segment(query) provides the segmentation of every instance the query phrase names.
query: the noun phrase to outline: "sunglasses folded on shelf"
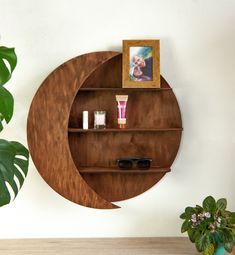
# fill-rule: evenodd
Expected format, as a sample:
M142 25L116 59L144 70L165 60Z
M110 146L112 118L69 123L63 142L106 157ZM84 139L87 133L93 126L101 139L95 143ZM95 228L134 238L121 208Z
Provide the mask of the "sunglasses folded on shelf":
M117 164L119 168L124 170L137 169L145 170L150 168L151 167L152 159L150 158L139 158L129 157L127 158L121 158L117 159Z

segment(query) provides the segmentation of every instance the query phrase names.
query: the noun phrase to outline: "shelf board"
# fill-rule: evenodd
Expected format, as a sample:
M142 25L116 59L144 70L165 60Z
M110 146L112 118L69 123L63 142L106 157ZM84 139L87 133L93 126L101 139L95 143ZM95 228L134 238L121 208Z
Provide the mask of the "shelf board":
M115 128L97 129L90 129L72 128L68 128L68 132L73 133L90 133L95 132L99 133L114 132L158 132L175 131L181 131L184 129L180 128L127 128L123 129Z
M107 88L94 88L88 87L90 88L80 88L79 91L143 91L141 92L146 91L151 91L151 92L155 91L155 92L159 91L172 90L172 88L126 88L118 87L120 88L116 87L118 88L111 87Z
M143 174L152 173L164 173L169 172L171 171L170 167L153 167L149 169L145 170L134 169L130 170L122 170L118 168L97 167L78 167L79 172L83 174L94 174L111 173L120 173L124 174L133 173Z

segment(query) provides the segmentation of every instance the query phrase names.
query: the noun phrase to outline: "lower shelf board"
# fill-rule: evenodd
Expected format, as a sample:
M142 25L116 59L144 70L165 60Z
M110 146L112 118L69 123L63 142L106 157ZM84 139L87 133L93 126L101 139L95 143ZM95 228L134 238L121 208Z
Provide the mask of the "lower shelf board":
M90 174L100 174L107 173L130 174L134 173L139 174L158 173L164 173L169 172L171 171L170 167L153 167L149 169L144 170L136 169L126 170L122 170L118 168L97 167L79 167L78 169L80 173L85 174L85 173Z

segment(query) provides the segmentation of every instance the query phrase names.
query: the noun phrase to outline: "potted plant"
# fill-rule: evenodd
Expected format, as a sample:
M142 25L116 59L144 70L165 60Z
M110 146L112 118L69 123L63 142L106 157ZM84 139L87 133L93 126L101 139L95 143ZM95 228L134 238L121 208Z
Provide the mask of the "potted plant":
M186 207L184 213L180 215L180 218L184 220L181 229L181 233L187 232L188 235L191 242L195 243L197 250L201 253L205 255L210 255L214 254L219 255L231 253L235 242L235 213L226 210L227 204L226 198L222 198L217 201L211 196L209 196L204 199L202 206L197 205L194 207Z
M9 203L16 197L23 183L28 171L28 167L29 153L27 149L20 143L15 141L8 141L0 138L0 207ZM12 119L14 104L14 99L10 92L3 86L9 81L17 63L17 57L15 53L14 48L9 48L0 46L0 133L8 122Z

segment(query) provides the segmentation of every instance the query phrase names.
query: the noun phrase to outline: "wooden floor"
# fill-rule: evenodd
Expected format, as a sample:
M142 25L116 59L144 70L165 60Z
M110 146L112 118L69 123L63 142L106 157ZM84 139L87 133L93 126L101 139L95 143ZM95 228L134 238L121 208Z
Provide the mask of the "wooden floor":
M113 238L95 239L89 238L91 239L32 239L0 240L0 254L5 255L157 255L155 254L164 255L194 255L198 254L195 249L193 244L191 244L188 238Z
M198 255L193 244L186 238L105 238L101 239L86 238L82 239L22 239L0 240L0 254L3 255Z

